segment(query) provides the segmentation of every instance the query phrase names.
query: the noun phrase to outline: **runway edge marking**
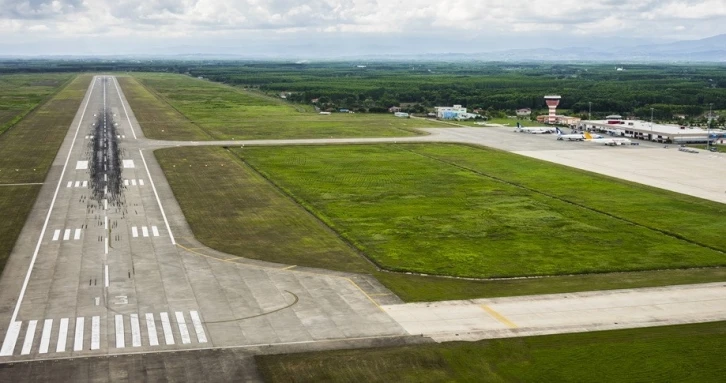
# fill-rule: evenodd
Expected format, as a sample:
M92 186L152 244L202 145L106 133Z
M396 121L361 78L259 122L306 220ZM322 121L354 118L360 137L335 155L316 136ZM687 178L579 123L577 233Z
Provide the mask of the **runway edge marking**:
M143 154L142 149L139 149L140 155L148 176L149 177L149 181L153 191L158 204L168 232L173 245L176 245L175 239L172 232L166 215L155 187L155 184L151 176L147 163Z
M117 90L122 107L127 118L127 120L129 124L129 128L131 129L134 139L137 139L134 128L133 128L129 115L125 106L124 99L121 95L120 89L120 85L118 83L116 76L113 76L114 84Z
M65 173L82 123L96 83L96 79L95 75L89 87L88 94L73 138L59 179L45 220L27 272L15 307L10 321L9 330L12 329L16 321L20 306L22 303L37 256L44 236L47 229L48 223L64 178ZM13 331L8 331L4 340L2 348L3 353L0 356L5 356L5 351L12 345L8 344L6 348L6 342L11 341L14 349L18 334Z

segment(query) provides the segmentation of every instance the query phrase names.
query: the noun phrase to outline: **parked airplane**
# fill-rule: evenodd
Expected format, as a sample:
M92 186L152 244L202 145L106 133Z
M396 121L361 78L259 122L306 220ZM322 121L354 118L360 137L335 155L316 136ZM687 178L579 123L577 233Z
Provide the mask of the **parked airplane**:
M558 128L556 128L557 136L557 140L579 141L583 141L585 139L584 138L583 134L563 134L563 132Z
M589 132L584 132L585 140L589 142L598 143L611 146L625 145L631 143L630 139L624 138L617 138L613 137L607 138L596 138L592 137Z
M554 130L550 128L544 127L522 127L520 123L518 122L516 127L515 132L523 133L538 134L549 134L554 132Z

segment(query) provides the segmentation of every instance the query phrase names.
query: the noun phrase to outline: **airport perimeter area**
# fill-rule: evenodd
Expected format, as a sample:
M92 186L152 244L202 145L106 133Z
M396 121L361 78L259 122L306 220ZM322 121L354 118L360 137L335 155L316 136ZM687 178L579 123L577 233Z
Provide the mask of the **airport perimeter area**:
M196 350L212 353L224 348L288 350L320 349L393 342L468 340L726 320L724 283L644 289L433 303L404 303L371 276L242 259L210 249L196 240L153 153L156 149L184 146L245 146L444 142L485 146L726 204L726 178L718 176L726 163L724 155L702 151L694 155L656 144L616 147L600 146L586 142L563 142L550 135L515 134L508 128L425 128L426 136L395 138L320 139L245 141L158 141L146 139L117 81L113 76L96 76L70 129L0 280L0 363ZM259 379L249 368L238 375L251 380Z

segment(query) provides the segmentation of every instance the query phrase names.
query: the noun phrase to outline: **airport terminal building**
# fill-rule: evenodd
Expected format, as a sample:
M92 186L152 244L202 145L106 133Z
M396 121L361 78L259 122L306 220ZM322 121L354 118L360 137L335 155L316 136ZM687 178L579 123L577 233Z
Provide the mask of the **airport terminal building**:
M719 130L713 130L709 132L705 129L675 125L658 124L645 121L633 120L623 120L619 118L614 118L620 116L611 116L614 117L604 120L589 120L581 121L578 127L584 130L599 132L614 136L645 140L657 142L679 144L702 143L706 143L710 140L716 143L726 143L726 132Z

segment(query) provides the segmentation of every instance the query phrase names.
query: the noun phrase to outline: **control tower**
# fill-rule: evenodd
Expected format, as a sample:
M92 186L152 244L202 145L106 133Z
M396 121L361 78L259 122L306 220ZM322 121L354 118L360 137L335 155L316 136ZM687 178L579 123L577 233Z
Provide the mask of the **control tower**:
M547 121L550 124L556 124L556 110L559 104L561 97L560 95L546 95L544 98L549 109L549 113Z

